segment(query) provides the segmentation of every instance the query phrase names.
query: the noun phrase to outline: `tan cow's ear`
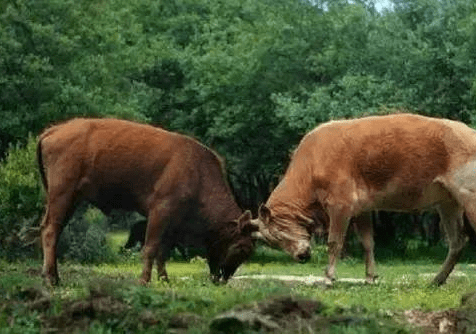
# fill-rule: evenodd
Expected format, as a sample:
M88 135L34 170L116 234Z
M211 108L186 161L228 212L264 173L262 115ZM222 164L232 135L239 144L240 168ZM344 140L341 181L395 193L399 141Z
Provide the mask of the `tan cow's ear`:
M258 211L258 219L265 223L266 223L269 221L271 214L271 213L269 209L265 204L261 204Z

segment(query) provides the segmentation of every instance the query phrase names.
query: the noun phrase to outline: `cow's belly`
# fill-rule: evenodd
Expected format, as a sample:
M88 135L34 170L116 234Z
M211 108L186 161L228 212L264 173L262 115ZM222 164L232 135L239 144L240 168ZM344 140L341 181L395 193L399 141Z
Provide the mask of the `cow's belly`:
M116 187L110 187L98 190L95 196L90 196L89 200L100 209L107 214L113 209L121 209L127 211L137 211L143 214L142 205L141 207L140 202L137 197L131 192L124 188Z
M373 196L374 200L372 207L373 209L391 211L422 211L437 206L439 203L451 201L452 198L448 191L438 182L434 182L423 188L415 187L398 187L390 184L385 191L377 193Z
M164 237L172 241L173 244L178 244L186 248L189 248L205 250L206 248L206 242L208 234L206 223L200 221L195 219L187 219L180 221L171 221L169 226Z

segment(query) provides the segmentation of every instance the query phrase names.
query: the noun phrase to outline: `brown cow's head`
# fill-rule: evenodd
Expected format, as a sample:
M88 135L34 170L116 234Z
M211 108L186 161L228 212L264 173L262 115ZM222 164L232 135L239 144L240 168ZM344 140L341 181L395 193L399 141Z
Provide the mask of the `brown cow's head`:
M235 221L228 222L222 225L220 223L220 228L212 232L214 240L212 241L209 253L209 265L213 282L218 282L222 280L225 282L233 275L238 267L250 257L254 249L254 234L258 229L257 225L252 224L250 211L246 211Z
M311 255L310 247L312 220L304 216L283 216L273 215L270 209L264 205L259 208L259 214L258 219L253 221L253 223L259 226L259 230L263 238L271 247L280 248L287 252L289 254L296 260L300 262L305 262L310 259Z

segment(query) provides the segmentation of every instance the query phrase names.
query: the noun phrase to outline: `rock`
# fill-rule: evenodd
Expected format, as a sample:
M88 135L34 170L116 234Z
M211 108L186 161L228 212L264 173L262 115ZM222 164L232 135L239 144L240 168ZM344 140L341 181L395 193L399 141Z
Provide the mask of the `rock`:
M274 299L269 302L263 303L259 305L260 312L264 314L271 315L273 318L280 319L287 316L296 316L301 318L308 319L312 317L315 313L319 313L324 309L324 305L318 301L310 300L295 299L294 297L283 297Z
M471 292L462 296L462 298L461 303L462 307L476 309L476 292Z
M257 310L244 310L240 311L229 311L214 318L211 323L210 326L211 333L217 334L220 333L233 333L242 332L247 330L264 331L268 331L279 330L281 327L268 316L260 314Z
M221 314L214 318L210 325L211 333L228 333L249 331L270 332L287 332L286 328L293 327L294 322L300 322L301 326L303 322L315 320L323 309L324 305L317 301L304 299L300 299L290 296L286 296L272 299L268 301L257 303L250 305L239 306L232 310Z
M459 334L472 334L476 333L476 292L472 292L467 294L462 297L461 307L456 311L457 324L456 333Z
M202 318L198 315L193 313L179 313L172 316L172 317L169 321L168 327L171 328L177 328L175 329L181 328L185 329L193 327L195 327L201 323L202 322Z

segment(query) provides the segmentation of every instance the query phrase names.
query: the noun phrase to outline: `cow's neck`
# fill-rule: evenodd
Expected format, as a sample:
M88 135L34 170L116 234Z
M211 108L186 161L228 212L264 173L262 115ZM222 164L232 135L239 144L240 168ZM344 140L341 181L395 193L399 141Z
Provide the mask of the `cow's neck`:
M297 180L293 179L288 176L283 179L273 192L268 200L266 205L271 211L274 216L281 217L297 221L308 226L314 224L314 216L318 205L317 200L311 187L310 188L311 182L303 179Z
M229 222L238 219L242 213L242 211L236 202L232 194L230 189L224 185L218 186L218 185L208 190L204 189L204 193L211 194L220 194L217 196L206 196L202 203L202 215L206 220L214 222Z
M242 213L242 211L239 207L234 199L230 193L229 198L224 199L218 203L218 207L215 213L216 217L212 217L216 221L228 222L238 219Z

